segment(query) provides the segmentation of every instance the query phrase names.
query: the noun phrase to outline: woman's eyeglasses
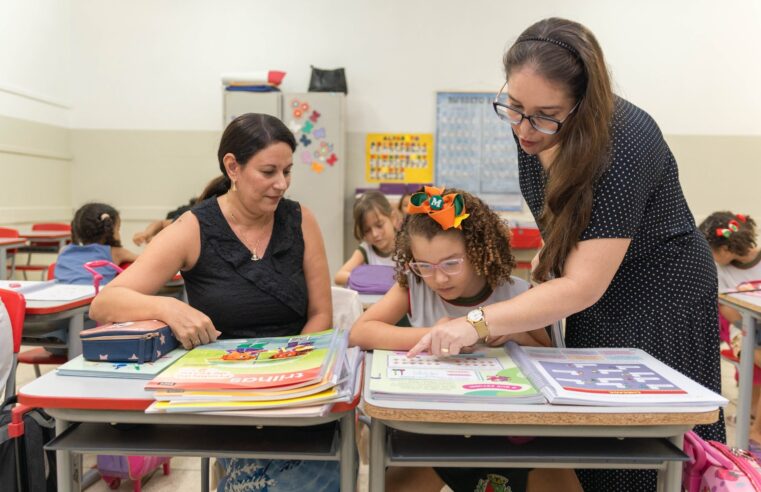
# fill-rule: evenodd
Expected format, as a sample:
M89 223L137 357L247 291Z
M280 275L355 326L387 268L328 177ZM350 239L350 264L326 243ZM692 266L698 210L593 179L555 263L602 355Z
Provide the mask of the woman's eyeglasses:
M421 277L431 277L437 268L447 275L456 275L461 273L464 260L464 257L459 258L453 258L437 263L420 262L416 261L409 262L410 269L417 275Z
M532 127L543 134L552 135L558 133L562 127L562 125L574 111L578 108L580 101L576 103L563 120L558 120L547 116L537 115L527 115L518 109L499 101L508 84L505 83L493 101L493 105L495 112L499 118L515 126L519 126L524 119L528 119Z

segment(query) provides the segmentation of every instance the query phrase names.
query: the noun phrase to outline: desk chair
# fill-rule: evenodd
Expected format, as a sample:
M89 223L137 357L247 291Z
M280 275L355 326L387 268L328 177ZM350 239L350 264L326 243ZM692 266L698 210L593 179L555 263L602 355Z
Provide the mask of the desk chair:
M8 313L13 334L13 359L5 390L5 397L15 395L16 367L21 344L21 340L25 316L26 304L24 296L20 293L10 290L0 289L0 299Z
M15 272L15 264L17 249L9 249L7 252L10 260L10 264L8 268L10 272L7 278L13 279ZM18 230L11 228L4 227L0 227L0 238L18 238L19 234Z
M44 279L47 265L31 264L32 256L35 253L57 254L59 251L59 245L58 241L30 240L28 246L19 249L19 251L28 253L26 265L20 265L15 268L23 272L26 279L26 271L40 271ZM71 232L71 225L63 223L34 223L31 228L32 231L60 231Z
M68 360L66 356L53 354L43 347L36 347L23 352L18 355L18 362L35 365L34 366L35 377L41 377L40 365L59 365L64 363ZM55 262L52 262L47 268L47 280L54 280Z
M512 227L511 232L510 244L512 250L537 250L541 248L542 244L541 234L538 229L534 228L516 227ZM531 267L531 261L518 261L516 264L516 269L527 270L530 275Z

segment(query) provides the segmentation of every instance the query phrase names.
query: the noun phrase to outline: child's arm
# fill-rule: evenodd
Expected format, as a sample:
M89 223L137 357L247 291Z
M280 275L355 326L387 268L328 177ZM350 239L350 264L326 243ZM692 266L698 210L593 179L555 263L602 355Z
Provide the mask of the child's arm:
M407 289L395 284L380 301L376 303L363 314L352 327L350 334L350 345L360 347L366 350L376 349L399 350L408 350L413 346L428 332L430 328L398 327L394 325L409 311L408 293Z
M328 263L324 244L319 226L312 212L302 205L302 233L304 238L305 248L303 260L303 269L307 288L308 300L307 322L303 328L301 333L307 333L327 330L332 325L332 308L330 283Z
M334 280L337 285L342 286L346 286L351 272L356 267L365 263L365 258L361 251L357 248L350 258L339 270L336 274Z
M112 247L111 251L113 262L118 265L127 262L134 262L137 258L139 255L125 248L121 247Z
M133 235L133 241L138 247L144 243L149 243L154 236L164 228L168 226L173 221L166 219L157 220L148 225L146 229Z

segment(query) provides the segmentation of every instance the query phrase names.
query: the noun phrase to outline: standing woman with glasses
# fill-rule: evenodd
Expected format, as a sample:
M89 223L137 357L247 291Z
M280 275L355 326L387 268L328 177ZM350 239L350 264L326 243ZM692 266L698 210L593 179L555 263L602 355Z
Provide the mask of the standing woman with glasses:
M571 347L638 347L714 391L720 392L720 379L716 271L708 244L698 231L679 184L677 164L656 123L647 113L613 93L600 44L586 27L568 20L552 18L539 21L524 31L504 56L506 82L494 104L497 115L511 125L518 147L520 186L524 197L541 230L544 245L533 262L533 277L540 285L512 299L485 307L477 323L462 317L437 326L416 345L411 354L430 348L434 353L453 353L484 338L523 332L566 318L566 344ZM586 491L655 490L655 472L603 470L579 473ZM725 441L723 418L714 424L695 427L701 437Z

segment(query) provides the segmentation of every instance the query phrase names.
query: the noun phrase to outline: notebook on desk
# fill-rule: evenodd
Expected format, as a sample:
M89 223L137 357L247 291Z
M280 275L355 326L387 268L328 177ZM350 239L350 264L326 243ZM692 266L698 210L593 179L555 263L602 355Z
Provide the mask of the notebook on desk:
M88 297L93 297L95 294L95 289L93 285L75 285L58 283L56 280L50 281L0 281L0 288L11 290L22 293L27 301L72 301Z

